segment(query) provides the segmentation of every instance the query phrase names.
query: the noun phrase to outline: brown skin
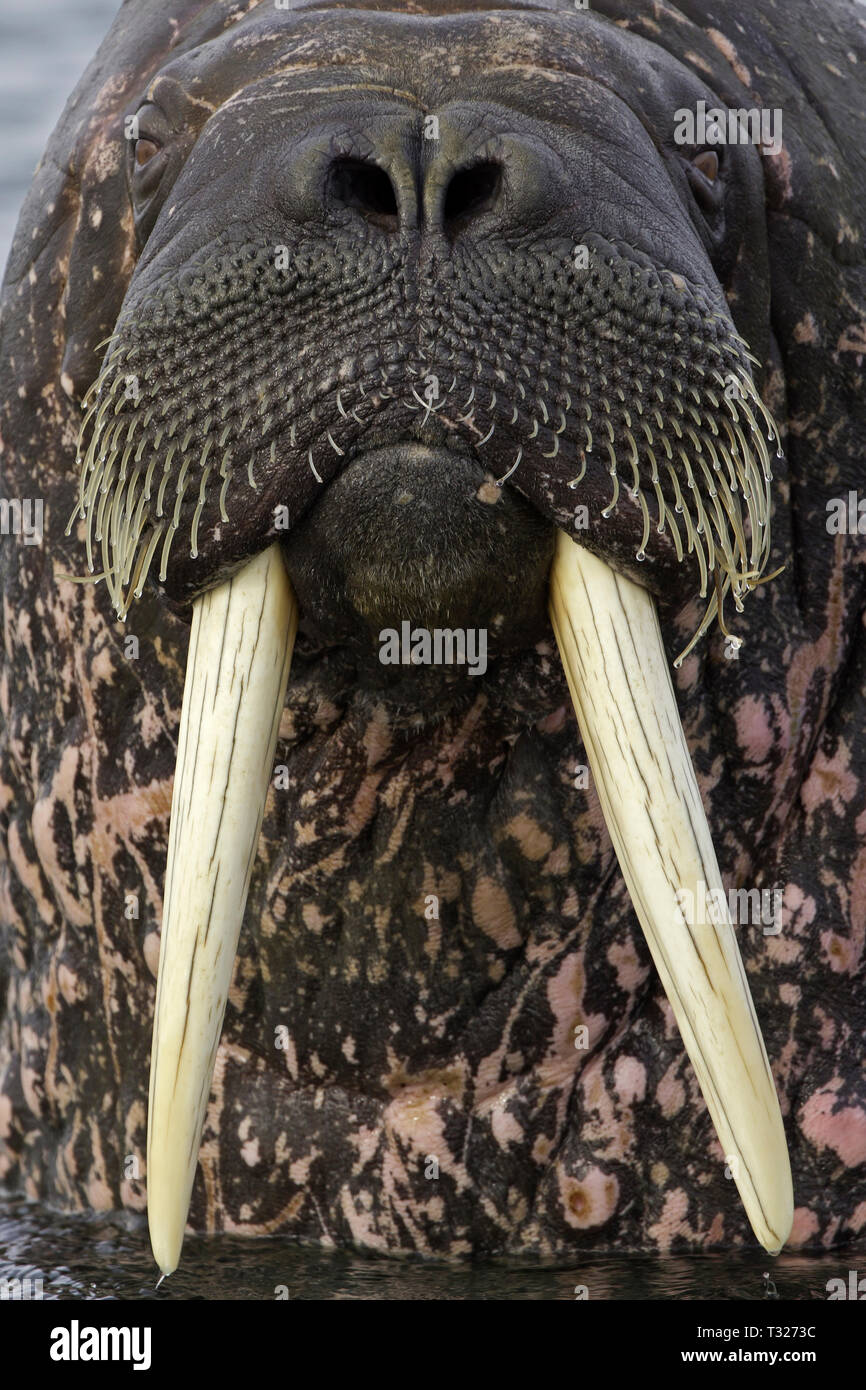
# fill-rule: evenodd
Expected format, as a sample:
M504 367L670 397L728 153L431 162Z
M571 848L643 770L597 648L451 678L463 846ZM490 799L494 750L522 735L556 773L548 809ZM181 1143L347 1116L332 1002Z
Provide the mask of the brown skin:
M397 1251L569 1254L577 1249L715 1248L752 1239L625 891L592 785L574 785L584 755L550 633L531 585L524 632L515 626L482 680L389 689L362 668L361 642L326 647L320 622L307 621L290 684L275 761L289 772L270 793L211 1097L191 1215L196 1228L273 1232ZM646 64L683 72L684 105L705 91L726 105L782 107L786 147L775 160L748 150L729 177L724 229L693 209L682 169L661 267L686 255L762 361L755 374L788 439L774 482L773 557L785 573L749 597L735 627L745 644L734 661L716 632L687 657L675 685L725 884L783 890L781 933L743 926L739 941L778 1085L791 1153L796 1209L792 1245L809 1248L851 1242L866 1224L863 951L866 934L866 650L862 537L827 533L827 500L862 485L864 327L862 37L843 5L823 14L820 46L811 8L744 5L596 6L594 17L545 11L460 19L443 60L422 20L370 13L353 21L350 73L404 51L401 23L432 53L430 87L460 82L441 67L459 61L474 96L473 67L529 60L544 71L637 72L628 97L672 118L668 90ZM120 625L105 591L65 579L84 570L80 537L62 535L75 498L80 399L99 371L99 343L113 330L142 247L140 286L160 245L156 210L131 197L121 125L157 72L224 24L218 7L149 7L127 6L56 131L24 212L4 287L1 358L4 495L46 499L46 543L0 547L3 596L0 907L8 997L0 1038L0 1166L9 1185L68 1208L145 1207L144 1185L124 1159L144 1156L148 1059L166 843L191 594L220 576L212 516L198 569L181 553L164 595L150 587ZM569 525L576 500L590 505L586 542L657 590L668 651L682 648L703 612L692 567L677 567L659 539L651 567L634 565L640 520L627 502L604 523L610 480L599 465L579 497L566 489L572 471L528 459L515 491L547 524ZM323 545L336 545L304 455L290 495L306 519L288 545L299 590ZM235 58L181 90L176 179L205 120L236 88ZM268 12L285 52L296 33L313 42L306 61L324 68L350 19ZM222 540L241 558L268 542L268 527L239 483ZM639 185L648 151L625 147L622 163ZM575 192L594 231L597 184ZM260 35L248 65L272 63L271 40ZM255 12L224 40L258 30ZM526 536L515 507L511 545Z

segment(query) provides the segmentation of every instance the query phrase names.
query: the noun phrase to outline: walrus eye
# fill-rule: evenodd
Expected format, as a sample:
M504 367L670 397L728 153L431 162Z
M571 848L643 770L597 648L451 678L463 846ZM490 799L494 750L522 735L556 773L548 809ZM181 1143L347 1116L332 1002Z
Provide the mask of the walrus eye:
M173 122L159 106L148 101L124 121L128 126L127 177L132 204L138 243L142 246L152 230L168 190L182 167L193 138L183 140L186 129L179 121Z
M136 165L140 167L146 165L159 152L160 146L153 140L146 137L142 137L135 141L134 152L134 160Z
M717 153L711 150L706 150L697 155L692 161L693 167L700 171L711 184L715 183L719 169L719 161Z
M699 152L691 159L686 168L687 179L696 202L704 213L710 215L718 213L723 203L723 182L720 176L720 156L715 150L708 149Z

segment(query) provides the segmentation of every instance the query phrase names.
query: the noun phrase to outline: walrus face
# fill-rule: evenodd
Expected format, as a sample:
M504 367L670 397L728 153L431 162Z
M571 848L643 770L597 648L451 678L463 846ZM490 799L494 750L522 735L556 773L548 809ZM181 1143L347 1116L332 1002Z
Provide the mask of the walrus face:
M679 895L722 892L651 595L687 641L679 659L761 580L770 554L771 457L780 446L720 284L761 226L759 154L726 149L724 160L674 144L671 112L713 95L677 62L647 69L646 44L582 14L565 62L555 21L511 25L507 62L492 17L470 16L441 20L364 15L347 52L343 15L320 19L312 59L297 50L296 19L256 9L224 35L169 62L136 105L127 179L141 251L81 428L79 502L92 570L100 564L120 617L151 579L173 604L194 606L174 796L152 1067L148 1172L151 1233L162 1269L176 1267L230 977L265 806L296 628L304 677L330 700L335 650L363 708L422 735L479 698L497 708L504 740L555 711L546 604L583 736L596 793L635 907L755 1231L769 1250L781 1247L791 1223L790 1174L775 1089L728 917L686 921ZM340 849L310 900L289 841L301 826L292 813L256 896L265 1032L282 1021L288 995L307 1061L324 1087L355 1084L357 1010L380 1009L389 1022L362 1043L372 1096L394 1091L399 1066L438 1078L428 1099L441 1120L481 1085L468 1050L447 1068L443 1060L491 990L517 979L538 892L484 865L489 846L462 862L475 915L502 958L488 961L475 943L440 977L432 937L418 937L418 894L439 900L438 881L395 877L391 906L404 925L384 954L411 960L412 988L357 958L372 864L369 848ZM494 673L395 669L380 661L382 633L408 626L485 631ZM337 975L353 1037L325 1038L300 973L315 979L327 965L274 928L298 911L315 936L338 917L348 945ZM549 998L534 1036L525 1021L497 1065L518 1071L563 1025L576 1036L584 1014ZM503 661L525 701L517 716L495 680ZM529 1122L514 1143L537 1163L548 1150ZM333 824L359 811L340 793L329 807ZM598 873L598 849L583 839L580 872ZM763 323L761 279L743 316ZM329 786L315 774L314 800L324 808ZM585 877L569 910L580 926ZM374 862L389 865L396 850L380 845Z
M131 196L143 249L94 393L82 444L81 502L121 614L152 568L172 598L197 597L275 539L285 545L305 616L345 640L366 627L365 644L402 619L488 627L509 612L523 636L551 555L552 527L583 531L581 542L681 607L695 589L709 599L703 633L731 588L737 603L762 573L769 549L770 430L708 252L724 267L736 253L725 225L724 197L746 201L754 169L738 189L735 170L706 177L704 156L674 145L670 111L710 95L685 72L635 106L589 75L596 24L587 22L587 54L566 74L489 66L479 99L438 68L423 82L362 51L353 63L287 69L279 16L261 16L253 27L259 41L245 54L239 37L186 54L151 83L129 151ZM622 42L614 60L622 91L638 89L642 46ZM472 27L462 40L464 64L478 39Z

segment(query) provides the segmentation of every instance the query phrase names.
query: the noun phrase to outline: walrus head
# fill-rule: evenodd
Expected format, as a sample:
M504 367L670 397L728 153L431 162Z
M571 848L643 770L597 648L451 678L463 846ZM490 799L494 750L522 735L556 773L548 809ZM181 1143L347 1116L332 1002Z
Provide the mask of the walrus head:
M539 52L502 56L492 20L449 20L448 62L435 58L438 21L416 26L364 20L351 59L341 50L342 14L320 22L313 57L296 55L295 25L263 7L218 41L170 61L127 115L129 192L142 251L93 388L81 434L79 500L92 571L99 560L120 618L153 572L171 600L196 602L174 797L151 1083L148 1201L155 1253L165 1271L177 1263L229 981L269 781L295 630L355 652L358 682L387 692L420 728L472 685L467 673L449 670L445 691L419 664L409 684L378 660L383 630L478 629L493 635L493 657L543 638L547 584L554 628L617 855L726 1151L741 1159L738 1181L758 1238L777 1251L791 1226L790 1177L778 1103L729 919L695 930L678 911L678 893L722 886L682 732L649 592L666 591L681 608L698 591L707 609L680 662L732 594L737 607L762 577L770 552L771 458L779 443L718 280L748 234L747 217L730 229L725 203L753 195L756 157L722 170L717 155L675 144L670 112L712 95L683 69L641 86L642 44L584 17L573 58L554 67ZM593 53L605 41L608 82L594 80ZM409 62L415 32L430 60Z
M749 1238L729 1177L762 1244L778 1251L791 1227L791 1179L779 1108L707 824L730 883L784 884L785 934L739 936L790 1124L801 1201L795 1238L829 1243L853 1211L861 1104L846 1061L860 1006L838 989L857 969L856 871L836 846L840 822L855 843L854 673L863 668L857 563L825 527L825 500L856 484L860 246L857 180L795 97L786 24L773 6L736 7L745 58L711 17L601 0L592 13L548 6L454 13L447 0L400 9L125 5L38 171L4 285L0 402L4 466L21 494L38 475L56 520L50 563L36 549L0 547L4 611L0 707L10 733L0 748L1 906L11 936L9 1021L2 1024L0 1169L63 1204L138 1207L148 1047L158 960L146 1192L155 1254L164 1271L176 1267L191 1193L193 1225L451 1255L705 1246ZM680 143L676 112L757 102L796 107L777 155L747 143ZM843 55L806 87L847 90Z
M761 577L769 555L771 458L777 441L718 280L747 238L742 217L729 229L724 202L739 169L720 169L718 155L674 144L673 109L711 96L699 81L677 72L636 109L592 78L593 18L583 28L584 53L563 72L503 65L492 52L481 90L470 99L460 75L403 83L399 47L387 46L379 61L290 63L285 18L261 13L226 40L170 62L130 114L129 183L141 254L89 404L80 450L80 495L92 570L99 559L121 617L152 568L173 599L199 596L276 538L285 544L306 615L368 652L371 634L405 616L484 626L505 608L522 617L550 560L550 530L581 528L585 545L657 592L670 587L680 606L695 589L709 602L693 640L705 632L731 590L736 604ZM622 91L638 85L642 45L621 39L614 60ZM475 21L457 26L473 55L482 39ZM319 41L337 43L339 19Z

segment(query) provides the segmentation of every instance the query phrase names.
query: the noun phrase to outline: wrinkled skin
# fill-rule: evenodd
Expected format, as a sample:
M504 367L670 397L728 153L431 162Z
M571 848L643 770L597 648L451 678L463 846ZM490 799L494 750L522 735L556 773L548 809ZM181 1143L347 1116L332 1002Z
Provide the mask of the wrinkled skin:
M774 460L771 568L787 568L727 618L744 644L735 660L715 626L675 674L680 709L726 885L783 890L781 932L741 925L738 938L780 1095L795 1181L794 1247L844 1245L866 1227L863 946L866 932L866 661L863 537L828 534L826 501L863 486L864 190L863 18L846 4L696 3L458 12L458 5L306 12L177 3L127 5L64 114L26 203L4 285L1 358L3 495L46 499L45 543L1 542L3 620L0 911L5 999L0 1052L0 1173L9 1185L66 1208L143 1208L147 1075L169 810L191 599L275 538L274 506L289 508L285 548L303 619L275 760L288 771L271 790L216 1067L191 1212L192 1226L434 1254L706 1249L753 1240L631 907L593 789L544 607L553 527L572 528L578 502L589 508L581 542L655 591L669 654L682 650L704 613L694 557L678 562L667 530L636 563L642 516L626 490L607 519L612 479L597 449L577 490L583 432L571 417L553 462L537 398L562 399L564 375L650 361L672 375L663 318L701 306L697 358L727 312L759 362L754 378L782 431L786 457ZM211 489L190 559L191 493L167 568L118 623L105 586L82 585L85 525L63 536L77 493L76 443L88 391L114 327L155 400L184 411L200 452L212 403L225 403L238 465L226 493L227 523ZM783 152L726 147L717 193L700 201L686 150L673 144L673 110L699 101L783 109ZM491 662L485 676L382 668L374 657L377 628L405 617L491 627ZM164 152L136 170L122 122L145 104ZM590 245L601 278L569 302L559 273L575 242ZM476 200L446 190L480 152L505 181L498 197L476 184ZM379 185L321 178L337 155L388 168L393 195ZM430 369L454 387L439 415L429 415L410 389ZM303 267L289 294L268 278L274 245L287 244ZM628 293L623 275L636 265L652 272L645 295ZM425 113L440 114L440 140L431 152L419 134ZM510 427L519 361L530 402ZM267 427L254 389L274 393ZM460 421L472 387L478 413Z

